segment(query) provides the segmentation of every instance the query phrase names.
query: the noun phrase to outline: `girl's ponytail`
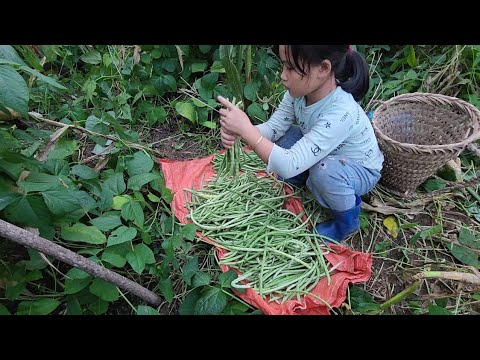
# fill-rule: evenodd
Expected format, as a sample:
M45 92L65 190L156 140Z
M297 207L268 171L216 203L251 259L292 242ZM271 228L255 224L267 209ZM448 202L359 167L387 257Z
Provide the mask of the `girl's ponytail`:
M346 53L345 65L341 74L336 74L339 85L347 92L351 93L354 98L357 102L363 99L369 88L369 80L368 65L361 54L349 48Z

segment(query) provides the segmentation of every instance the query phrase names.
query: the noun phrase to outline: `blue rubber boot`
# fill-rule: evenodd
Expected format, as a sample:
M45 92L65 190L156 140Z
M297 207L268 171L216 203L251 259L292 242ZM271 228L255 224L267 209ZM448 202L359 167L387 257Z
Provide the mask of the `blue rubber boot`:
M316 226L316 229L319 234L339 242L343 241L348 236L358 230L360 225L359 218L362 200L358 195L355 195L356 199L356 205L350 209L342 211L337 211L331 210L333 220L328 222L321 223ZM328 242L328 239L324 240Z

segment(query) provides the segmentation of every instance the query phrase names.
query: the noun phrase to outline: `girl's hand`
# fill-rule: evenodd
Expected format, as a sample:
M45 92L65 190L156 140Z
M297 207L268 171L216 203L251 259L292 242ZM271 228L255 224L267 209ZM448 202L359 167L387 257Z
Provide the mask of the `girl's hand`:
M220 123L222 128L224 132L227 136L231 140L230 136L239 136L243 138L243 135L247 133L249 129L253 126L250 121L249 117L241 110L222 96L218 96L218 101L226 107L219 110L220 116ZM223 142L223 135L222 133L222 144Z
M223 126L220 129L222 145L227 149L230 149L233 145L237 137L229 133L225 130Z

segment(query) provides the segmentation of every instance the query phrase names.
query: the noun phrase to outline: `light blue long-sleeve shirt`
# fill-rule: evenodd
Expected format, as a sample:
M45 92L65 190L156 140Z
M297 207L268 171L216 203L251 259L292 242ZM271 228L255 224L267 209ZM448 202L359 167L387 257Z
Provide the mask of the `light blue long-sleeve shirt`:
M305 97L293 98L287 90L283 99L268 121L257 126L263 136L274 142L284 135L292 124L296 124L300 126L304 136L290 149L284 149L275 144L269 157L267 167L267 171L276 173L285 178L291 178L307 170L328 155L343 155L357 162L365 168L381 171L384 157L379 148L372 125L366 114L350 93L345 92L341 87L337 87L335 90L319 101L307 107Z

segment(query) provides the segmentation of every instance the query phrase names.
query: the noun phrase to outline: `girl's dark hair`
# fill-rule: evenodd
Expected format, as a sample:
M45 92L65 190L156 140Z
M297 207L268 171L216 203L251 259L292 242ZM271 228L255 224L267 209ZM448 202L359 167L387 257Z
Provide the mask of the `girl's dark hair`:
M350 45L286 45L286 60L289 66L293 67L303 75L306 75L311 65L319 65L324 60L328 59L332 65L332 70L339 85L347 92L351 93L355 100L358 102L364 97L368 90L369 86L368 65L361 54L351 49Z

